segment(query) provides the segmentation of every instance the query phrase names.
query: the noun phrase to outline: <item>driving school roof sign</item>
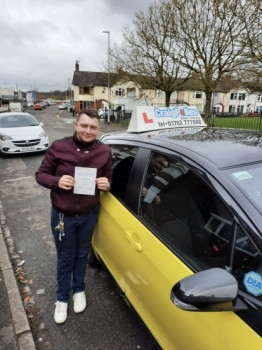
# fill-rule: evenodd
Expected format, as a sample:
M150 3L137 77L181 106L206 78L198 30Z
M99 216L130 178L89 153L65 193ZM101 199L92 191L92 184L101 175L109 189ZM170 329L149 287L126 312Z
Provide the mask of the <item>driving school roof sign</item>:
M148 131L165 129L169 128L188 127L201 127L206 126L199 112L195 106L181 106L169 107L157 108L150 106L140 106L135 108L132 114L131 118L127 132L144 132Z

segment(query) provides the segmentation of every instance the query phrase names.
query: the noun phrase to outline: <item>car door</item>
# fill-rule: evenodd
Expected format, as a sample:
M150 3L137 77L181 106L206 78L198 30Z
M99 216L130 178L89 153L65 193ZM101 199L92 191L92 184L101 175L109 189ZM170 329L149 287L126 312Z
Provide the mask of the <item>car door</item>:
M182 311L175 306L170 298L171 289L178 281L195 272L215 267L223 268L227 265L229 241L234 220L233 216L216 191L212 188L194 171L174 157L158 153L149 155L148 164L143 175L136 177L136 182L141 182L135 186L140 189L140 198L136 213L134 202L132 211L128 211L125 217L125 258L123 262L123 277L125 281L125 295L153 334L163 349L230 349L248 349L251 343L254 348L261 348L261 338L255 331L234 312L213 312L207 313ZM166 158L168 165L160 171L153 171L149 169L151 159L160 155ZM222 232L225 238L218 242L214 241L213 232ZM201 174L208 179L209 175L202 169Z
M123 292L125 289L125 280L123 276L123 265L126 260L126 256L125 252L128 246L125 236L126 224L126 220L129 210L130 210L125 198L129 177L133 176L132 166L135 160L139 162L139 156L137 160L138 147L130 146L126 144L112 144L111 149L113 160L113 180L110 192L101 193L100 200L100 212L95 230L92 239L92 246L102 261L122 290Z

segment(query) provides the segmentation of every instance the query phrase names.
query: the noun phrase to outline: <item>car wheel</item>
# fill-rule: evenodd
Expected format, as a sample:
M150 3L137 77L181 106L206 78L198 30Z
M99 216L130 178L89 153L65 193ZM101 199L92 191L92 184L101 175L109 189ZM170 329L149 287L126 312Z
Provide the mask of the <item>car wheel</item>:
M0 151L0 158L5 158L7 155L4 153Z
M92 245L90 244L88 251L87 260L88 265L91 267L97 268L102 266L101 265L94 252Z

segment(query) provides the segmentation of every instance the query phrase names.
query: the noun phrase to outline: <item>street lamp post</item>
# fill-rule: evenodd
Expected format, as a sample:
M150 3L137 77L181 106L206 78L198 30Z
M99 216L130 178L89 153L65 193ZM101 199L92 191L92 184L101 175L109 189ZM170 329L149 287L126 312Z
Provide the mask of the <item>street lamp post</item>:
M109 81L110 75L110 31L104 31L102 32L108 34L108 114L107 118L108 122L108 125L110 125L110 118L109 114L110 108L110 79Z

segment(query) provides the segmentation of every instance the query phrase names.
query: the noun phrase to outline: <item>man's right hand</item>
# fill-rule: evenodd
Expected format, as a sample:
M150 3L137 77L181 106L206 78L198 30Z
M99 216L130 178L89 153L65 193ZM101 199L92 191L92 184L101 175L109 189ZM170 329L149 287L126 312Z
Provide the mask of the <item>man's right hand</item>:
M71 176L67 175L63 175L60 179L58 183L58 187L62 189L68 190L72 189L73 185L74 187L75 179Z
M142 190L142 196L146 196L148 192L148 189L145 187L143 187Z

